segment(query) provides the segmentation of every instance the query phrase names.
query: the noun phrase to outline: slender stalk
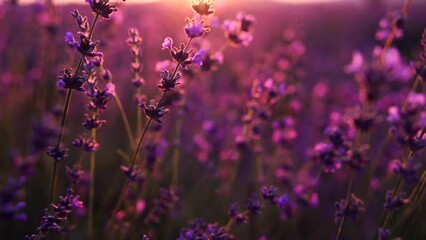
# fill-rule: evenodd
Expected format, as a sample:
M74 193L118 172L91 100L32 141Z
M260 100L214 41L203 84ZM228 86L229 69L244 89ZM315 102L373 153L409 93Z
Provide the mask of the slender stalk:
M386 229L390 223L394 214L393 213L393 212L389 210L385 210L383 224L381 225L383 229ZM403 181L403 177L402 176L398 176L397 180L392 190L392 198L393 198L398 194L399 190L402 185ZM403 160L404 163L414 155L414 152L410 150L408 150L406 155ZM376 231L376 237L374 238L377 238L377 235L378 231Z
M126 184L124 184L124 186L121 191L118 199L112 211L111 217L110 218L107 224L106 232L108 232L112 230L112 226L113 226L116 215L120 209L121 206L125 198L126 193L128 189L128 185Z
M356 177L355 173L353 173L349 180L347 193L346 198L346 206L350 205L349 204L350 198L352 194L354 185L355 175ZM341 219L339 225L339 227L337 233L336 240L339 240L341 237L344 227L346 219L346 212Z
M120 99L116 93L114 96L114 97L120 112L120 114L124 123L128 139L133 149L134 147L135 149L135 143L128 118L124 110L124 108ZM140 109L139 107L138 109Z
M133 170L135 160L141 146L146 133L153 119L151 118L149 118L149 119L145 125L144 129L143 129L141 137L139 139L138 144L137 144L131 159L130 161L130 165L129 169L130 171ZM162 95L156 107L156 111L159 107L162 107L162 103L167 93L165 90ZM182 63L178 62L170 78L170 79L174 79L176 75L181 64ZM185 47L184 52L186 52L189 46L192 41L192 39L191 37L188 41L188 42Z
M94 238L94 209L95 185L94 183L95 181L95 152L92 152L90 156L90 182L89 199L89 203L88 224L88 235L90 240L93 240ZM91 132L91 136L95 142L96 140L96 129L92 129Z
M145 125L145 126L139 139L135 149L134 148L132 156L129 161L130 162L129 167L129 172L132 172L134 168L135 163L139 150L142 145L144 139L148 129L153 119L149 118ZM109 220L108 223L107 231L108 231L112 228L110 228L114 222L115 213L119 210L124 200L125 191L129 185L125 184L122 188L122 190L119 198L114 207L113 214ZM167 93L168 92L163 92L163 93L156 107L156 109L163 106L163 102ZM170 78L170 79L174 79L181 65L182 64L178 62ZM189 38L184 50L186 52L191 43L193 39L194 38Z
M72 94L72 88L69 88L67 92L66 98L61 118L60 130L59 131L57 142L55 148L59 149L63 134L63 132L71 100ZM53 200L53 196L55 191L57 178L56 180L57 164L57 160L52 160L54 161L52 174L50 186L49 201L50 204ZM96 14L91 26L88 38L91 39L93 35L94 30L99 19L99 14ZM82 55L75 69L73 76L77 76L80 72L83 63L84 57L84 55Z
M173 164L172 171L172 188L176 190L178 185L179 179L179 170L180 150L181 150L180 145L180 140L183 122L184 119L183 116L179 116L177 120L176 125L174 136L174 143L172 161L172 166Z

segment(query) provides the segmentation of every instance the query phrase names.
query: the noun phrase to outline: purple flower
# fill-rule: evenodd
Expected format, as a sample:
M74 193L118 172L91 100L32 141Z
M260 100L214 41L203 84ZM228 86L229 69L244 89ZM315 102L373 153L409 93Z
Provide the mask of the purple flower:
M163 44L162 42L162 49L170 49L168 50L172 51L173 43L173 39L169 37L166 37L164 40Z
M108 19L111 17L112 13L117 11L118 9L114 4L110 4L109 1L110 0L86 0L90 5L94 13L99 15L106 19Z
M250 32L250 27L253 23L255 19L254 18L253 16L249 15L245 15L241 13L240 12L237 16L237 20L225 20L222 26L223 30L224 28L226 38L229 40L232 45L236 47L241 46L245 46L245 47L249 46L249 45L253 39L253 35Z
M89 32L89 25L87 17L81 15L78 10L74 10L71 14L76 20L79 26L81 31L85 32Z
M192 62L193 63L199 66L202 66L203 64L203 59L204 59L206 55L206 51L203 49L201 49L195 53L193 57Z
M98 111L103 111L107 109L107 103L112 99L115 94L115 85L111 83L109 83L105 85L105 89L103 90L98 89L100 88L95 87L91 87L86 91L86 95L90 98L90 101L87 107L90 111L95 111L100 110Z
M72 33L68 31L68 32L65 33L65 41L69 43L67 44L74 46L76 42Z
M83 123L83 126L87 129L89 130L101 127L103 123L106 123L106 120L102 120L98 119L98 116L90 116L87 114L85 114L86 119Z
M84 146L84 150L88 152L95 152L99 149L100 145L100 144L96 142L96 140L92 138L89 138L85 140Z
M343 216L349 216L353 218L354 219L358 219L359 215L360 212L365 211L364 202L353 194L352 194L348 202L344 199L343 199L339 202L334 203L336 207L335 218L335 222L338 223Z
M180 83L176 81L181 78L181 73L179 72L177 72L174 76L170 75L169 71L165 69L161 72L161 79L159 84L157 84L157 87L161 89L165 92L172 91L174 91L176 86L180 84Z
M255 21L255 17L251 15L247 15L240 12L240 13L237 14L237 18L241 23L241 31L245 32L249 32L250 28L253 24Z
M78 200L80 196L74 196L74 191L70 188L69 188L65 197L60 196L60 202L57 204L51 204L52 209L53 213L49 213L48 209L45 209L45 214L42 218L42 222L38 228L39 233L35 239L39 239L45 237L46 237L47 233L54 231L60 232L64 228L60 225L67 220L67 217L73 210L84 207L83 206L82 202ZM33 239L32 237L26 236L26 239Z
M78 184L81 177L84 173L85 172L81 169L81 165L76 164L71 168L67 166L65 167L66 169L66 173L69 179L71 184Z
M314 148L314 159L318 159L321 164L323 164L324 170L326 172L330 172L332 173L341 168L341 163L339 159L338 160L337 155L334 148L332 144L325 143L321 142L323 143L318 143Z
M261 214L261 210L263 207L263 203L257 198L255 194L253 194L249 199L247 206L248 211L255 215L259 215Z
M27 220L27 215L22 212L26 206L26 202L20 201L23 189L24 190L26 178L22 176L17 179L9 178L7 181L5 186L0 187L0 219L10 220L25 221Z
M189 38L195 38L203 36L204 34L210 30L209 28L205 27L202 21L198 19L190 19L188 18L186 19L187 23L184 28L186 33Z
M161 122L160 118L168 112L168 109L163 106L160 106L159 108L158 104L155 104L155 101L152 99L149 104L150 105L146 105L146 102L142 102L140 105L141 108L144 109L145 113L147 116L147 118L150 118L155 120L159 123L161 123Z
M57 146L49 146L47 150L47 155L51 157L56 161L60 161L68 157L68 149L61 146L55 147Z
M87 80L87 76L81 72L78 76L74 76L74 74L72 68L66 68L59 74L58 79L57 86L61 88L72 89L79 90L77 91L82 91L84 90L82 86L86 81Z
M72 145L77 148L82 148L84 146L85 140L85 134L81 134L83 135L79 135L74 141L73 139Z
M154 200L154 204L153 208L149 213L146 218L145 221L146 224L154 224L159 223L160 219L160 217L175 206L175 205L179 200L178 196L174 193L173 189L168 188L170 189L160 189L160 192L159 197Z
M233 218L238 214L239 210L239 204L237 202L233 202L235 203L232 203L230 208L228 212L228 216L232 218Z
M264 199L267 200L271 201L273 202L277 194L277 187L270 185L272 186L263 186L261 189L261 193Z
M95 52L96 46L101 42L97 41L93 41L90 39L88 37L85 33L79 32L78 31L78 35L80 38L80 43L78 43L74 44L77 49L83 56L90 57L99 57L104 55L100 52Z
M384 240L389 239L389 238L391 235L391 233L389 229L385 229L381 227L380 227L378 231L379 231L379 233L378 240Z
M386 118L390 123L397 124L401 119L399 108L396 106L390 106L388 110L388 117Z
M398 195L394 196L393 192L392 191L388 191L386 194L385 202L383 206L387 209L390 210L395 210L402 207L408 203L411 201L407 198L403 198L405 197L405 193L401 193Z
M126 43L130 46L134 46L141 45L143 40L139 33L138 29L136 28L129 28L128 34L129 36L130 37L126 39Z

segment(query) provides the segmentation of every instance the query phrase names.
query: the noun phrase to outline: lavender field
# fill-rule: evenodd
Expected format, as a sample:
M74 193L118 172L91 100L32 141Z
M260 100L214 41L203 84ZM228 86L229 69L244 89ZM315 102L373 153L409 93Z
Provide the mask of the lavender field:
M340 1L329 3L288 4L268 1L187 0L139 4L131 1L88 0L79 4L59 5L49 0L26 4L11 0L0 3L0 239L67 239L210 240L245 239L268 240L337 239L426 239L426 6L422 0L374 1Z

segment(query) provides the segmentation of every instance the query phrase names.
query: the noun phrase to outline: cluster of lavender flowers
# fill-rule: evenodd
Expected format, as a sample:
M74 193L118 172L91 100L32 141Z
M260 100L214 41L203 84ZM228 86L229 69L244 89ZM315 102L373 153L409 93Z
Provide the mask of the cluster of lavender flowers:
M25 237L26 240L36 240L41 239L46 237L48 233L54 231L61 232L63 228L61 225L65 222L71 213L77 209L83 208L83 204L82 201L79 201L79 195L74 195L74 191L70 188L69 188L65 197L60 196L60 202L57 204L51 204L51 206L53 213L51 214L48 209L45 209L45 214L42 218L42 222L38 228L38 233L30 236Z

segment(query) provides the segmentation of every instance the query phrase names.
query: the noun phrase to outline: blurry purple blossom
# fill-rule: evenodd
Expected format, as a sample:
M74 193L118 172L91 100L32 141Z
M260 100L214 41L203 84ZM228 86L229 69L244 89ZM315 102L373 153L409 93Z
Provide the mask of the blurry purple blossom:
M7 181L5 186L0 187L0 218L8 221L27 221L27 215L23 211L26 206L25 202L20 200L23 189L24 190L26 178L22 176L17 179L9 178Z
M69 179L71 184L75 185L79 183L81 177L84 173L85 172L81 169L81 165L77 164L76 164L71 168L67 166L65 167L66 169L66 173Z
M211 30L207 27L205 27L203 21L199 18L195 18L191 19L187 18L186 21L187 23L184 28L186 33L189 38L195 38L203 36L206 32L210 31Z
M410 202L411 201L407 198L405 198L405 193L396 194L396 196L392 191L388 191L386 194L385 200L384 207L385 208L389 210L395 210L402 207Z
M162 45L162 49L169 49L169 51L172 51L173 45L173 39L169 37L166 37L163 42Z
M241 46L241 45L245 47L249 46L249 45L253 39L253 35L250 32L250 28L253 23L254 23L255 19L254 17L250 15L246 15L242 13L238 13L237 16L237 20L225 20L222 26L223 30L224 28L226 38L230 41L233 46Z
M347 200L343 199L339 202L334 203L336 207L335 218L335 222L338 223L342 217L346 216L351 217L354 219L358 219L359 217L360 212L364 212L365 211L364 202L353 194L352 193L348 202Z
M68 149L61 146L49 146L47 149L47 155L51 157L56 161L60 161L68 157Z

